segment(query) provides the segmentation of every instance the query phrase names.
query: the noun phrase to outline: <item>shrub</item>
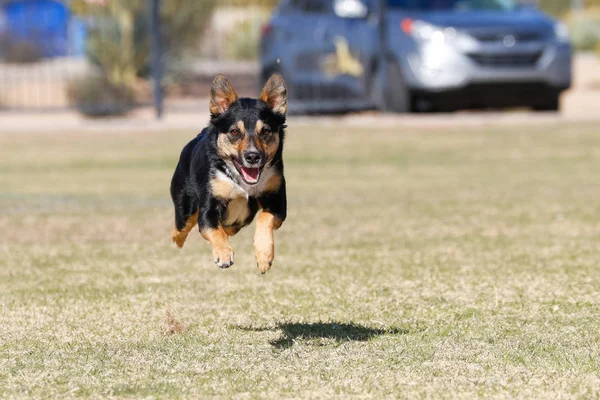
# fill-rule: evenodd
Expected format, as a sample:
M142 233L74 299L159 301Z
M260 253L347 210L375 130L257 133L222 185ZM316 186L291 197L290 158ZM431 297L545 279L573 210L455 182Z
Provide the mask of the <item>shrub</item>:
M161 20L163 49L167 58L172 59L176 58L187 52L194 50L199 44L210 20L214 10L218 3L218 0L163 0L160 18ZM148 17L143 20L149 22Z
M228 59L239 60L252 60L256 59L259 52L260 34L260 28L262 23L267 19L257 15L252 18L239 23L227 36L226 42L227 46L226 56Z
M571 6L570 1L560 0L539 0L538 3L541 9L546 12L556 16L560 16L564 14L569 11Z
M15 41L8 39L3 43L5 47L5 58L7 62L14 63L33 63L42 60L42 55L39 50L38 46L34 43L25 41Z
M139 77L148 77L150 70L151 58L149 0L111 0L91 2L84 0L73 0L71 4L74 12L87 18L90 26L87 47L88 58L101 70L101 78L90 76L72 83L70 90L70 97L79 111L89 116L121 115L127 113L134 105L134 89L139 81ZM161 27L162 55L163 65L169 66L199 43L217 0L163 0L160 12Z
M551 14L556 16L561 17L567 14L571 11L572 3L570 0L538 0L537 2L540 8L544 11ZM583 4L585 8L587 14L587 10L591 8L600 7L600 0L584 0Z
M88 57L100 66L109 80L116 84L133 85L137 76L147 76L150 70L151 53L150 38L150 18L148 6L150 2L146 0L112 0L105 2L89 3L83 0L75 0L72 7L76 13L88 16L92 20L88 43ZM160 13L163 59L166 65L192 49L198 44L218 0L163 0Z
M575 48L580 51L594 51L600 42L600 8L593 8L587 10L583 16L577 16L571 13L566 14L565 19L568 24L572 43Z
M134 93L132 88L125 85L117 86L103 76L93 75L89 75L70 82L68 89L68 98L78 111L87 116L92 117L121 116L129 112L135 105Z
M586 51L595 50L600 42L600 21L585 19L582 20L571 26L571 38L573 45L577 50Z

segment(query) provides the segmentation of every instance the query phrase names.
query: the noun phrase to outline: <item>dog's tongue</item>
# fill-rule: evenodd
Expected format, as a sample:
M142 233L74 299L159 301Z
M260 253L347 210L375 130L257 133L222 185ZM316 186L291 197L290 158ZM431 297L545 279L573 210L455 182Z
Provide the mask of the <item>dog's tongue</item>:
M249 183L254 183L258 181L260 172L259 168L253 168L241 167L240 169L242 173L245 180Z

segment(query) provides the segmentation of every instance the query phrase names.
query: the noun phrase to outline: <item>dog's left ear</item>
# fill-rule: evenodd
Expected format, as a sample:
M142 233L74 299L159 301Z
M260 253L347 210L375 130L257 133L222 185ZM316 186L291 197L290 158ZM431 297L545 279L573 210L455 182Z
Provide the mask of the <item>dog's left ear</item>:
M216 76L212 84L210 92L210 103L209 110L212 115L219 115L225 113L233 102L237 101L238 96L234 89L225 76L220 74Z
M287 113L287 89L284 81L281 75L275 72L270 78L265 85L259 98L268 105L273 112L284 115Z

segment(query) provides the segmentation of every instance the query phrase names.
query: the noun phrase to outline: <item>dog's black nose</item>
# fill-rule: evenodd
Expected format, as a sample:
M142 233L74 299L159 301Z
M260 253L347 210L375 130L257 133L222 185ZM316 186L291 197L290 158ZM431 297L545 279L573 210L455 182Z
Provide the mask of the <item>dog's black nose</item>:
M260 160L260 153L255 151L249 151L244 153L244 158L248 164L257 164Z

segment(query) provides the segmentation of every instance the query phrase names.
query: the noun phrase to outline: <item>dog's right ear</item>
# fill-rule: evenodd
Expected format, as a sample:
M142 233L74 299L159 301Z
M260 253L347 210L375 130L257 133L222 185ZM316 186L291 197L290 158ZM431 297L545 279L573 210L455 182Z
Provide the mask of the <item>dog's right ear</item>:
M287 89L283 78L279 73L275 73L270 78L265 85L260 95L259 99L266 103L273 112L285 115L287 112Z
M210 104L209 109L211 114L216 116L225 113L233 102L237 101L238 96L234 89L225 76L219 73L215 78L212 84L210 92Z

